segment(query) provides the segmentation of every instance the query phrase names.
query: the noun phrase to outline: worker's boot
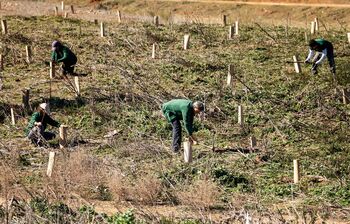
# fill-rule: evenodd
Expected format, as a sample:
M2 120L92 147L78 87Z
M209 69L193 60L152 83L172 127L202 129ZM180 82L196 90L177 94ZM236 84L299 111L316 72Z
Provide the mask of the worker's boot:
M311 69L312 76L313 75L317 75L318 73L317 69L317 65L315 64L314 63Z

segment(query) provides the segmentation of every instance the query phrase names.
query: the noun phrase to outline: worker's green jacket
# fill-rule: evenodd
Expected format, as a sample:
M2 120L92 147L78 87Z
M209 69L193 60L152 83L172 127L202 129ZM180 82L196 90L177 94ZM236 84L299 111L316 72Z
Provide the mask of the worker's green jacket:
M316 42L320 45L320 49L318 50L323 51L325 49L330 47L331 45L333 49L333 47L332 44L328 41L321 38L319 39L315 39Z
M185 128L185 129L189 135L192 135L193 131L194 110L193 107L192 101L184 99L174 99L162 105L162 111L167 120L171 123L175 120L183 120Z
M75 55L68 47L64 46L62 46L60 50L61 51L52 51L51 56L52 61L59 63L59 62L63 62L64 64L68 64L72 65L76 64L77 60L76 56Z
M26 130L25 131L26 135L28 135L30 131L34 126L34 123L37 122L42 122L42 126L43 130L45 130L47 126L47 124L49 124L55 127L59 127L60 125L60 123L51 118L49 115L45 114L43 119L42 115L38 112L34 112L30 120Z

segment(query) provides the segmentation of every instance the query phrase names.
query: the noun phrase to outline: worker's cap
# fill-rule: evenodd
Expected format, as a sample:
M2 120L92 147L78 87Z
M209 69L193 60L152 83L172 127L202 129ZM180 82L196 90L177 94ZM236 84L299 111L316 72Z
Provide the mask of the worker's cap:
M40 108L44 110L47 114L51 114L50 113L49 105L46 103L41 103L39 106Z
M52 50L55 51L59 46L60 48L61 44L59 41L53 41L52 46Z
M193 104L193 107L198 109L202 112L204 112L204 109L205 107L203 103L199 101L195 101Z

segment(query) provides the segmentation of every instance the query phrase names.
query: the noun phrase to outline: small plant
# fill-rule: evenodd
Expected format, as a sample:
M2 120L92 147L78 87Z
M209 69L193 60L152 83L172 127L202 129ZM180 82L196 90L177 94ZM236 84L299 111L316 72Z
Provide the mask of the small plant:
M129 210L124 213L120 214L118 214L114 215L108 218L108 223L113 224L135 224L136 222L136 220L135 215L134 215L132 210Z

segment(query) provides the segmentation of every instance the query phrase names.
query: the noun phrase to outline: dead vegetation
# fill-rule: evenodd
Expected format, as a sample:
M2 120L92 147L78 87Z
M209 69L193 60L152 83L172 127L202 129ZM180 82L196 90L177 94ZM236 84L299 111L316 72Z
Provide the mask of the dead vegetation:
M226 28L200 24L177 25L156 27L148 23L107 24L107 38L98 37L98 27L91 22L49 17L8 17L10 34L21 32L13 39L2 35L0 52L5 54L5 70L0 73L5 87L1 91L0 131L1 145L1 196L7 201L15 197L17 201L8 206L4 202L0 211L0 220L7 220L11 209L11 219L34 220L33 222L80 223L92 222L113 223L120 215L108 217L96 213L91 202L95 200L135 209L132 213L122 213L122 217L134 220L134 215L149 222L160 222L162 218L171 222L237 222L252 220L268 223L295 220L310 222L333 219L347 220L349 201L349 167L348 142L349 126L348 105L343 105L340 94L333 91L335 86L324 65L318 76L310 76L306 67L301 75L295 74L289 65L283 62L296 53L306 54L304 35L305 30L292 28L287 37L283 26L263 27L264 33L253 24L242 24L240 36L228 41ZM195 122L195 128L202 144L194 147L194 163L183 164L182 155L172 155L169 150L170 128L164 119L156 115L162 102L177 97L183 97L206 102L208 113L203 123ZM21 109L22 89L31 87L31 104L33 108L42 101L50 102L54 117L62 123L69 125L68 149L60 150L56 139L43 148L35 148L23 139L23 131L28 119ZM82 96L77 98L62 80L52 83L52 96L49 100L48 68L44 62L49 56L50 41L57 38L61 39L79 55L78 73L88 73L88 77L81 77ZM347 46L343 31L321 29L320 34L335 43L336 49ZM336 60L339 65L339 88L349 87L349 71L343 68L347 61L346 55L339 54ZM302 180L300 186L292 183L292 161L295 157L301 160ZM58 152L52 178L45 177L49 149ZM152 215L158 206L167 206L174 211L174 216L161 217ZM235 78L232 88L225 87L228 64L234 64ZM25 63L24 46L29 43L33 46L33 64ZM244 105L245 121L243 126L237 125L237 105ZM191 49L183 51L182 42L184 33L191 33ZM16 125L10 126L9 107L15 107ZM157 60L150 58L153 41L158 41ZM259 145L253 150L249 148L248 138L255 135ZM108 138L102 137L114 129L117 133ZM182 209L191 211L183 215ZM318 176L317 180L306 175Z

